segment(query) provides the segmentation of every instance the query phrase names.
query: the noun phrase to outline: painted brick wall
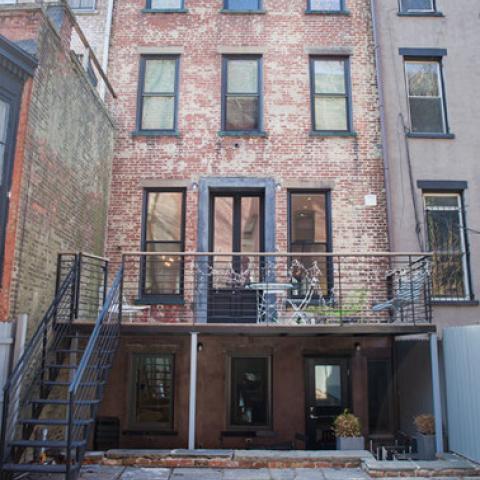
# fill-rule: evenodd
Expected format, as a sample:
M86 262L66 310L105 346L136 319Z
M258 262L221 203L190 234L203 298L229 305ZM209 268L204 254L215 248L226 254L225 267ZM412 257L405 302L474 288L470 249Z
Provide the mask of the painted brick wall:
M84 73L65 45L69 45L57 33L41 8L33 7L0 12L0 33L12 40L34 40L37 45L38 66L32 83L29 103L23 105L19 131L23 136L17 140L17 161L21 153L23 168L15 170L13 184L18 186L17 193L13 195L8 226L12 248L6 261L11 279L4 287L1 319L20 313L28 313L34 321L39 319L53 298L55 282L57 252L83 249L98 254L103 253L114 131L114 127L105 107L89 83ZM68 31L68 26L63 26L60 32Z
M374 61L368 0L347 0L350 16L305 14L306 2L302 0L264 0L265 14L221 14L222 0L186 0L187 14L142 14L143 0L119 0L115 5L109 73L115 88L121 95L114 108L118 131L113 167L112 193L109 212L108 255L115 257L120 250L136 250L140 247L142 195L141 181L145 179L179 179L193 181L200 177L221 176L273 177L278 183L326 187L332 190L333 247L335 251L387 251L384 187ZM219 47L257 47L262 49L264 66L264 126L267 138L227 138L219 136L221 109L221 57ZM167 47L181 47L179 105L179 137L134 137L139 59L139 47ZM339 47L352 49L351 64L353 99L353 122L357 137L311 137L309 61L308 47L334 48ZM287 194L285 186L276 196L277 247L281 252L287 250ZM187 196L187 250L196 250L198 193L189 190ZM365 194L377 194L378 207L364 207Z

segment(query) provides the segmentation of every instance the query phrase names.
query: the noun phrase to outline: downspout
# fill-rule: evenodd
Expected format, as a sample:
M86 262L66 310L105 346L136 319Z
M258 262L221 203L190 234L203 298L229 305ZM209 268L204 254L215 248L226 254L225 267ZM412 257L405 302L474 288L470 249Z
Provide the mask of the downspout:
M110 40L112 24L113 14L113 6L114 0L108 0L107 13L105 21L105 25L103 41L102 68L106 76L107 75L109 52ZM100 95L103 100L105 99L106 87L103 81L100 87Z
M376 71L376 76L379 106L382 150L384 177L384 187L386 199L387 230L387 239L390 251L392 248L392 199L390 185L390 175L389 152L387 146L387 139L386 126L383 78L382 73L383 71L378 31L377 0L371 0L370 4L371 8L372 30L375 55Z

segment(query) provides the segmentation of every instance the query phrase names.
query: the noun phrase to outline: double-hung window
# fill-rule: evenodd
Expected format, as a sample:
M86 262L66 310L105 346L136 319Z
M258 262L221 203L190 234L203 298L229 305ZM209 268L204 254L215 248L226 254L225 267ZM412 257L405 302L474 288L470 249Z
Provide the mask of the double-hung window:
M144 257L142 264L142 295L158 297L160 303L171 298L179 298L183 293L183 259L173 254L184 251L185 217L185 189L175 190L149 190L145 191L143 226L142 238L144 251L157 253L158 255Z
M177 127L178 82L179 56L170 55L168 56L145 56L141 57L140 79L139 98L137 112L137 129L142 132L161 133L175 132Z
M169 11L184 10L184 0L147 0L146 5L146 9L157 10Z
M311 60L311 81L312 103L312 122L314 131L323 132L347 132L351 131L351 98L349 82L349 58L312 57Z
M228 132L260 132L262 128L262 62L260 56L224 56L223 61L222 130Z
M259 11L262 7L262 0L224 0L224 9L232 11Z
M96 4L95 0L69 0L68 2L70 7L75 10L82 11L94 11L96 6Z
M345 10L345 0L307 0L307 11L316 12L341 12Z
M425 218L428 247L435 254L433 265L433 299L438 300L470 300L470 292L468 263L467 240L462 197L462 193L424 193Z
M441 60L437 59L407 59L405 62L405 69L406 77L411 129L412 133L448 134L448 130L441 64Z
M400 11L403 13L434 13L436 10L435 0L400 0Z

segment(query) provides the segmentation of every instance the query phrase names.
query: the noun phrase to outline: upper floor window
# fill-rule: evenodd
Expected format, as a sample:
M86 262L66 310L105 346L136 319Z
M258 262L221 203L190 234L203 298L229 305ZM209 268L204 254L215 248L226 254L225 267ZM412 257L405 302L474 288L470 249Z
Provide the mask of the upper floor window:
M349 84L349 60L344 58L311 58L311 65L312 118L313 131L344 132L351 131L351 98Z
M169 56L141 56L140 82L137 112L137 130L158 133L176 131L177 119L178 79L179 57L171 55Z
M142 251L160 253L184 252L185 214L185 189L175 190L148 190L145 194L145 205L142 238ZM144 295L152 295L161 297L170 296L180 296L183 292L183 260L179 257L168 255L159 255L144 258L142 266L142 291Z
M416 133L423 133L444 134L448 133L448 129L445 100L444 96L441 64L440 60L405 60L405 66L408 98L409 102L411 132Z
M147 9L158 10L182 10L184 7L184 0L148 0L146 5Z
M319 12L334 12L341 11L345 10L345 0L308 0L308 10L314 12L318 11Z
M262 102L261 91L262 79L261 58L258 56L234 56L230 57L224 57L223 71L222 120L222 130L226 131L243 132L254 132L262 130Z
M69 0L68 2L71 8L77 10L90 11L95 10L96 6L96 4L95 0Z
M435 12L436 10L435 0L400 0L400 8L401 12L408 13L426 13Z
M461 193L424 193L424 202L427 240L429 249L435 254L433 265L433 297L437 300L465 300L470 298L467 243L462 198Z
M261 9L261 0L224 0L224 6L225 10L240 11L253 11Z

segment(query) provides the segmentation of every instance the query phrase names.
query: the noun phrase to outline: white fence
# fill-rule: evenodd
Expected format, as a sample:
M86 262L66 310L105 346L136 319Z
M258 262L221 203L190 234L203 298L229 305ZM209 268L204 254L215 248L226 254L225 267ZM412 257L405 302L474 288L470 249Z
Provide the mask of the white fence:
M450 450L480 463L480 344L480 325L477 326L455 327L446 329L444 335L444 354L447 396L447 406L449 441Z
M5 383L9 373L10 362L11 356L11 350L13 345L13 341L14 323L6 323L0 322L0 392L0 414L3 410L3 387Z

